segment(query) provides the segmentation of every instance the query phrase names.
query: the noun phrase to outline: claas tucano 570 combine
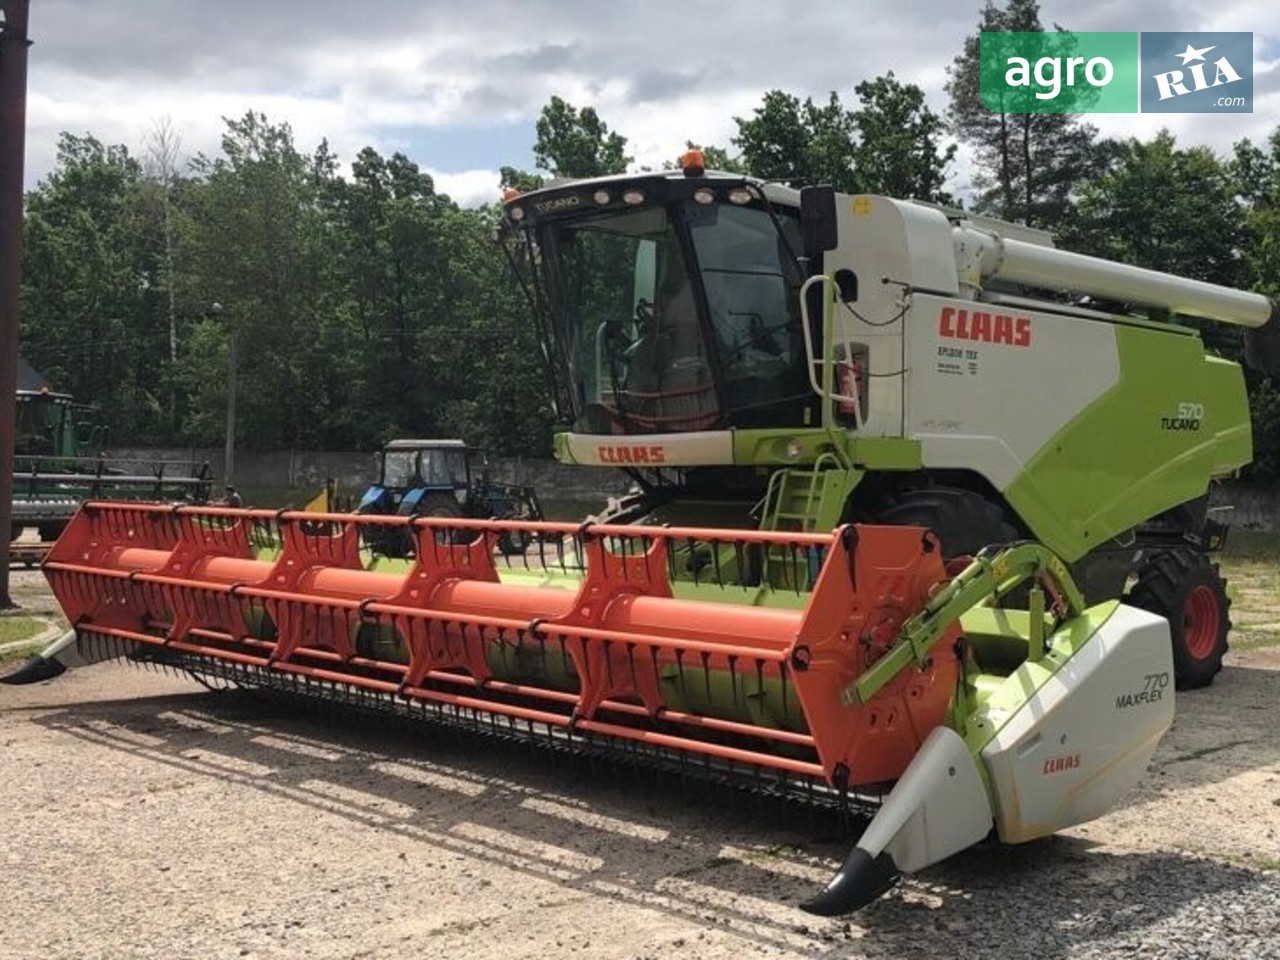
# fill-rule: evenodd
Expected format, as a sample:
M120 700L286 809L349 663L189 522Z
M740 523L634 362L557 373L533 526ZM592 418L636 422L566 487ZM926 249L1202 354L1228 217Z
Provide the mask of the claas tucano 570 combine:
M1055 250L1044 234L928 205L704 172L695 154L678 170L558 184L505 199L499 234L531 297L563 430L555 440L562 461L628 469L638 491L581 525L88 503L43 564L82 651L107 646L221 680L415 713L580 752L621 754L677 773L722 778L824 804L875 800L873 817L833 881L803 906L818 914L844 913L876 898L902 871L916 871L988 837L1016 844L1105 813L1142 775L1173 714L1175 688L1208 684L1220 666L1229 626L1224 586L1208 556L1225 532L1208 511L1209 486L1250 461L1250 425L1241 368L1209 353L1187 317L1245 326L1249 356L1268 366L1278 356L1276 306L1265 297ZM363 547L373 526L399 527L414 544L405 559L374 557ZM499 542L514 531L533 544L524 557L503 557Z

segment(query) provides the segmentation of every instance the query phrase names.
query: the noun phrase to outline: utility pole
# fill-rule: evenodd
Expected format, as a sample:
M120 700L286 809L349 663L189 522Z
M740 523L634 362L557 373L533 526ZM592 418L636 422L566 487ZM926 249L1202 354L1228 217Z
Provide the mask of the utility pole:
M10 594L9 546L12 524L12 512L20 290L22 258L24 152L29 0L0 0L0 98L0 537L0 610L14 607Z
M238 323L234 311L226 313L228 343L227 404L224 469L224 484L234 484L234 476L237 385L238 377ZM225 309L221 303L215 302L211 307L215 315L222 316Z

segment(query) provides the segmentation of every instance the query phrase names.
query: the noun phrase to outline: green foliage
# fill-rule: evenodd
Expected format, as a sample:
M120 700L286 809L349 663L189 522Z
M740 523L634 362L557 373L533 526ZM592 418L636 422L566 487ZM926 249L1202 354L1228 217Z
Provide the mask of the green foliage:
M1230 287L1244 284L1239 251L1244 235L1244 214L1236 199L1230 168L1206 147L1178 148L1173 135L1164 129L1149 141L1130 140L1117 145L1111 169L1082 188L1076 208L1059 231L1059 241L1071 250ZM1208 322L1199 325L1209 347L1234 359L1241 359L1241 334L1239 328Z
M842 191L856 192L854 165L854 145L856 129L853 118L833 91L826 105L818 105L809 97L802 102L795 96L780 90L769 90L751 118L734 117L739 132L732 142L740 149L743 164L753 175L764 179L829 184Z
M537 140L533 148L536 164L556 177L584 178L624 172L632 158L625 155L626 138L610 131L592 107L576 108L555 95L543 109L536 125Z
M1280 300L1280 130L1279 126L1270 135L1264 147L1257 146L1247 139L1235 144L1235 155L1230 165L1234 188L1242 212L1243 224L1239 243L1241 283ZM1280 480L1280 378L1250 372L1250 405L1254 431L1255 461L1249 472L1254 479Z
M913 84L903 84L890 73L855 86L859 109L848 111L834 91L824 106L778 90L769 91L751 118L735 118L739 135L732 140L741 150L741 168L765 179L830 184L840 191L950 201L942 187L956 147L942 147L943 121L925 105L924 90Z
M1073 220L1058 235L1063 244L1081 252L1228 286L1238 286L1243 280L1238 252L1243 239L1244 212L1236 200L1231 168L1206 147L1178 148L1172 134L1165 129L1148 142L1132 139L1119 145L1111 169L1082 187Z
M59 141L58 168L27 197L23 349L26 356L60 388L103 403L105 415L116 428L116 435L132 436L145 429L158 401L152 369L164 364L161 307L154 284L160 264L146 242L138 199L141 170L123 146L105 146L93 137L63 134Z
M1097 129L1071 114L1018 114L993 112L980 100L980 32L1042 32L1038 0L1011 0L1002 8L988 0L981 16L978 32L966 38L962 51L949 67L946 88L951 99L948 117L953 134L972 148L977 162L974 175L975 210L1010 220L1055 229L1069 213L1075 191L1105 169L1113 151L1111 144L1097 142Z
M947 203L954 199L943 190L948 168L958 148L953 144L942 148L941 141L946 129L943 120L925 105L924 92L918 85L901 83L890 70L886 75L863 82L854 87L862 106L852 114L859 139L854 151L854 164L860 191L904 198L917 198Z
M101 406L113 442L218 445L225 435L230 331L238 333L237 443L256 448L374 448L393 436L457 436L506 454L547 455L550 444L550 409L528 311L491 240L495 210L460 210L408 157L363 150L345 179L325 142L309 154L297 148L290 128L254 112L227 123L218 157L196 157L186 174L174 177L167 212L124 147L103 145L91 137L63 136L58 167L28 197L23 352L59 386ZM176 360L169 357L169 294L173 295L178 345Z

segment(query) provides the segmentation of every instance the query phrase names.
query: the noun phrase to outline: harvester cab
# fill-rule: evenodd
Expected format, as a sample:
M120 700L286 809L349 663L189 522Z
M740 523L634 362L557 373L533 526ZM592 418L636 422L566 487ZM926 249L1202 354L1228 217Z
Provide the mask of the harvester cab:
M213 478L208 464L194 461L139 462L105 457L101 451L105 431L96 421L99 410L96 406L76 402L71 395L44 388L17 390L14 444L14 472L10 540L18 540L26 529L35 527L42 542L51 542L57 538L84 499L100 498L202 503L207 502Z
M380 453L378 481L365 491L356 507L356 513L417 517L543 520L542 508L532 487L497 483L490 478L487 459L456 439L402 439L390 441ZM400 531L375 527L370 530L369 546L377 553L398 558L412 556L413 542ZM500 548L507 554L524 553L530 540L514 528L500 540Z
M849 521L923 526L938 533L947 557L970 556L984 546L1028 537L1066 559L1091 602L1125 597L1171 621L1179 680L1185 687L1207 684L1219 669L1229 627L1226 591L1209 557L1226 533L1207 510L1210 487L1249 463L1252 452L1246 392L1240 366L1209 353L1186 317L1244 326L1250 358L1275 358L1276 305L1264 296L1061 251L1047 233L926 204L783 185L706 171L695 153L676 171L562 182L505 200L501 230L539 320L561 424L554 450L563 462L625 469L648 495L650 523L749 526L775 531L822 532ZM777 576L766 551L762 576Z

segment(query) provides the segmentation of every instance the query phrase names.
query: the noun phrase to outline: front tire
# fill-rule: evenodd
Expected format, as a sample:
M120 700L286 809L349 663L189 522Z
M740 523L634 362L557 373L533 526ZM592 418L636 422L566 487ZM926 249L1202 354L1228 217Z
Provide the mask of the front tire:
M1138 571L1138 580L1126 598L1127 603L1163 617L1169 621L1176 682L1178 689L1194 689L1209 686L1220 669L1228 646L1230 600L1217 566L1203 553L1188 548L1160 551Z
M943 486L931 486L902 491L895 496L890 504L874 513L871 523L923 527L930 529L937 535L945 559L975 555L984 547L995 544L1006 544L1020 539L1017 529L1009 522L1000 506L977 493L965 489Z

